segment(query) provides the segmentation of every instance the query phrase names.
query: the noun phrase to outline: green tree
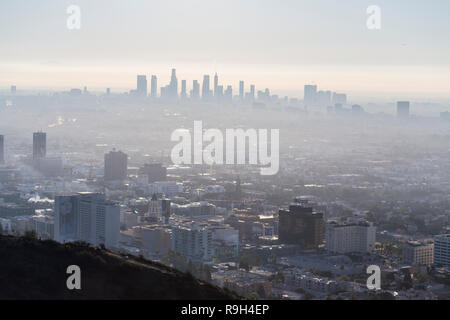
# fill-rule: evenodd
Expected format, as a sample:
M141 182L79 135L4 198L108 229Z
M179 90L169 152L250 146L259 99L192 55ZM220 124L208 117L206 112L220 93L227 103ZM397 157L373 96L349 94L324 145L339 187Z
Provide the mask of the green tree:
M314 298L314 296L311 292L307 291L306 291L304 295L304 299L306 300L310 300Z
M24 237L27 238L33 239L37 239L37 234L35 230L29 230L25 232Z
M255 292L252 292L248 297L249 300L258 300L260 299L259 295Z

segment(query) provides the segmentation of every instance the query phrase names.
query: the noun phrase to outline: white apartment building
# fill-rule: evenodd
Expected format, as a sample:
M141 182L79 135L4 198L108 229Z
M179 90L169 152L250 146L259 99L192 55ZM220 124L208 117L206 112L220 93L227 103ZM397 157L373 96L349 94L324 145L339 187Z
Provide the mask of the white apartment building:
M152 183L148 185L147 190L148 194L164 194L170 197L174 196L182 192L183 192L183 186L181 183L170 181L161 181L163 182L158 182Z
M327 224L325 237L326 241L326 249L330 252L343 254L348 253L367 253L373 251L375 245L376 235L376 227L371 223L364 221L359 221L361 222L340 224L332 222Z
M438 235L434 237L434 265L438 266L439 267L450 267L450 234L447 234L443 235Z
M71 196L57 196L55 199L55 215L54 240L59 242L82 241L89 243L96 246L103 244L109 248L114 248L118 246L120 234L120 207L114 203L106 200L104 194L92 193L78 193L77 195Z
M431 266L433 263L433 257L434 245L431 243L423 243L416 241L410 241L404 245L402 252L403 262L408 264L415 265Z

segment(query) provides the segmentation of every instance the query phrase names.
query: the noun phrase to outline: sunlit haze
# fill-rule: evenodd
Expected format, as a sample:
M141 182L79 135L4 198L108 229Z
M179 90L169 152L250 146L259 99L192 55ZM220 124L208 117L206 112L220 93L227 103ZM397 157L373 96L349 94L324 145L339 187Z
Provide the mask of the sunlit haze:
M11 83L23 88L66 88L87 86L93 90L103 90L106 86L118 91L127 90L135 84L135 74L158 74L160 81L170 80L169 68L176 68L183 79L187 79L190 87L191 79L200 79L203 74L218 72L223 80L237 88L239 80L245 79L259 87L268 87L280 94L302 97L304 83L316 83L323 88L333 88L359 97L450 98L450 21L447 14L450 10L450 2L445 0L427 1L393 1L381 0L376 3L382 8L382 29L375 32L366 28L366 8L373 3L365 0L333 1L263 0L231 1L149 1L145 0L127 1L54 1L50 0L36 1L15 0L0 3L0 86L7 89ZM81 9L82 27L79 31L67 30L66 25L66 7L71 4L79 5Z

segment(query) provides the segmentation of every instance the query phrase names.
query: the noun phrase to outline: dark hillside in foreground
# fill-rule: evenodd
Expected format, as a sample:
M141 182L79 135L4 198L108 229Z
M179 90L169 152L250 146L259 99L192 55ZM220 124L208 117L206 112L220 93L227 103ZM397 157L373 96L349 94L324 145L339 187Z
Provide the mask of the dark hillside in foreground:
M99 248L95 248L81 243L61 244L51 241L41 241L28 237L21 238L5 236L0 236L0 299L139 299L156 300L193 299L197 300L206 299L235 299L240 298L228 291L200 281L191 276L164 265L135 257L124 257L117 253ZM68 265L78 265L81 270L81 290L68 290L66 284L67 278L71 275L66 272Z

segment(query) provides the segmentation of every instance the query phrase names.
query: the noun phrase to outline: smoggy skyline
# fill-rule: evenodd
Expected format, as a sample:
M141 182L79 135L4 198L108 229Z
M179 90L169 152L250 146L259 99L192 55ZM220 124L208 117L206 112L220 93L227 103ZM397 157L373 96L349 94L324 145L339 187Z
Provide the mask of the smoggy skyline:
M21 88L65 88L86 86L101 90L106 87L119 91L134 87L136 74L157 74L161 85L168 82L171 68L177 68L180 79L186 79L189 85L193 79L201 80L203 74L219 73L223 82L237 87L239 79L263 88L268 87L277 93L301 97L304 83L316 83L322 88L343 91L355 96L361 95L415 98L432 97L448 99L450 83L450 22L445 17L450 8L448 1L433 1L433 6L425 1L347 1L343 4L332 1L247 1L243 2L169 1L163 3L152 1L135 1L131 4L119 1L63 1L56 3L48 0L31 2L19 0L0 4L0 88L6 88L13 84ZM81 30L67 30L67 6L74 4L81 8ZM378 5L381 9L381 30L369 30L366 25L368 15L365 10L371 5Z

